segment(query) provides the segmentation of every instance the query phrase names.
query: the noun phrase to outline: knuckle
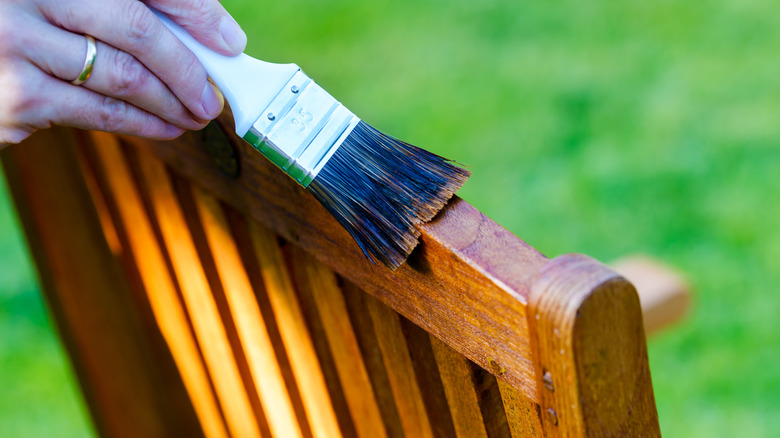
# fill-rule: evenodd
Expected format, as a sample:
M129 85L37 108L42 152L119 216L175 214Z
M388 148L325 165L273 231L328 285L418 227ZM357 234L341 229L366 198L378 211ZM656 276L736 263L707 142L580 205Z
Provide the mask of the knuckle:
M117 51L115 55L113 70L109 78L109 90L115 96L123 97L135 94L144 85L146 77L146 69L133 56L125 52Z
M202 76L205 78L205 71L202 65L194 55L188 54L183 62L183 66L181 70L181 77L188 81L194 78Z
M182 99L184 102L191 101L200 102L202 92L207 76L205 71L202 65L195 56L191 54L187 54L187 56L183 59L176 79L177 83L170 89L175 90L184 90L186 98ZM181 98L184 97L177 91L173 91Z
M6 88L0 100L0 150L5 145L16 144L22 142L37 129L44 129L50 126L51 122L47 119L47 107L51 106L46 104L45 93L40 81L35 79L34 74L17 63L9 63L0 70L0 81Z
M196 2L196 3L193 7L196 23L202 26L215 27L218 23L222 15L218 13L215 7L216 3L206 0L201 0Z
M137 47L144 47L154 36L157 20L148 8L141 1L131 1L126 5L125 17L127 17L126 35L129 41Z
M45 106L45 96L41 89L41 85L39 81L35 80L23 80L26 72L22 69L18 69L15 75L9 75L12 77L6 79L6 84L12 83L14 91L8 101L10 107L13 114L25 118L32 114L40 112L41 108Z
M186 7L182 7L178 14L179 19L183 25L190 27L211 27L215 25L221 17L216 8L216 3L211 0L192 0L187 3Z
M110 97L105 97L101 106L101 110L99 113L99 119L97 123L100 128L100 130L108 132L117 132L121 130L127 118L128 109L128 105L126 102Z
M31 33L25 32L21 32L18 30L30 25L32 21L30 16L19 10L15 4L5 4L0 1L0 56L5 57L13 56L17 55L29 46L35 39Z

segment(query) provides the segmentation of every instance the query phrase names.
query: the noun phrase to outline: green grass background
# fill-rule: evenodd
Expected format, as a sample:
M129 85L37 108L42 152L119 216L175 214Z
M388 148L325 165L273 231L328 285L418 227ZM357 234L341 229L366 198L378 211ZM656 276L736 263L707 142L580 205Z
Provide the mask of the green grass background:
M649 341L650 362L663 434L682 437L780 436L780 328L778 324L780 272L780 34L776 5L769 1L747 0L654 1L560 0L551 2L434 0L361 2L354 0L265 2L224 0L250 37L249 53L274 62L296 62L349 107L379 129L469 165L474 174L460 195L548 256L577 251L607 261L632 252L647 252L686 271L695 290L695 307L685 322ZM69 365L49 320L5 191L0 195L0 436L87 436L93 433Z

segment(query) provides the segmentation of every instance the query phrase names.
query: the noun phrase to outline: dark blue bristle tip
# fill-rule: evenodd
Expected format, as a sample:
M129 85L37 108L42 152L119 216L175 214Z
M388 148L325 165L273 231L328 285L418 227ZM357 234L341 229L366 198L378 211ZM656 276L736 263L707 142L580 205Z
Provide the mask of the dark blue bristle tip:
M395 269L403 263L417 244L420 233L417 227L433 218L470 176L470 172L447 159L386 135L361 121L337 150L310 185L308 189L351 235L368 258Z

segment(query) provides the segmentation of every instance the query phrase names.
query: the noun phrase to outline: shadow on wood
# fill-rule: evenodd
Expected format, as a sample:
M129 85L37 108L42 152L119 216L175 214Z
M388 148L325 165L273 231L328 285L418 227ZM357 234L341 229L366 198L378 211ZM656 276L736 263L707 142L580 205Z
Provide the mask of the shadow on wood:
M368 262L349 236L310 195L234 135L215 136L195 132L168 143L60 129L39 133L24 144L4 150L1 156L50 302L102 436L171 436L171 431L211 437L232 436L588 436L659 435L639 299L630 283L598 261L575 255L549 259L457 197L431 222L422 227L421 243L408 263L394 272ZM208 152L229 147L241 172L223 172ZM219 119L231 133L227 114Z

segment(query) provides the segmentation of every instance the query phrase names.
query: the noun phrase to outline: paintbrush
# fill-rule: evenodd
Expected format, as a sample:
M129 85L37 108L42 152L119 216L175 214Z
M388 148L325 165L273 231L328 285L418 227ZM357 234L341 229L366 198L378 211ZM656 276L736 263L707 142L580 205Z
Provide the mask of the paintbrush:
M235 120L236 133L312 194L352 236L364 254L372 261L378 261L393 269L401 265L418 243L420 225L431 220L469 177L470 173L449 160L384 134L364 122L314 82L296 64L277 64L261 61L244 54L229 58L206 48L164 14L154 11L162 21L198 58L231 107Z

